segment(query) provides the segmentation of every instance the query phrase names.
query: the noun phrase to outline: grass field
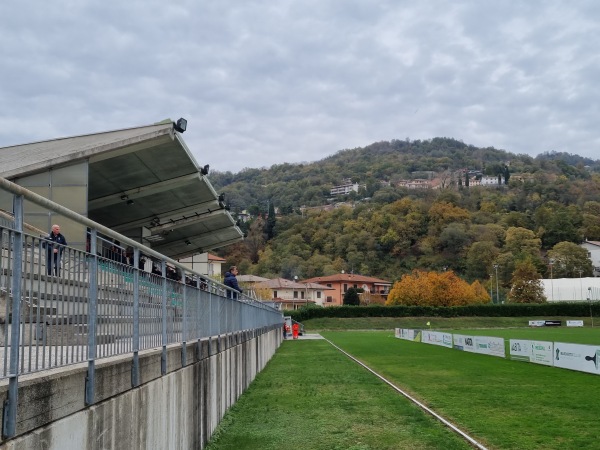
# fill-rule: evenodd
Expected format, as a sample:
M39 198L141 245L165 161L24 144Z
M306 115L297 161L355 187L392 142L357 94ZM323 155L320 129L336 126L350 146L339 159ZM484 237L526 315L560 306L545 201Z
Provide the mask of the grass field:
M345 356L324 340L287 340L248 389L226 415L206 449L211 450L279 450L286 449L309 450L332 450L467 449L471 447L364 369Z
M394 319L393 327L386 318L372 318L371 324L380 327L389 326L388 331L321 331L322 335L455 424L491 449L600 449L597 421L600 416L600 376L401 340L393 337L392 327L427 328L422 324L428 318ZM248 390L226 416L209 446L208 450L239 449L275 449L286 448L330 450L411 449L449 449L470 447L390 388L324 341L299 340L285 342ZM528 319L518 318L522 326L513 328L498 328L516 318L484 318L490 329L482 328L482 322L473 323L472 318L443 319L431 318L433 328L456 333L600 345L600 328L527 328ZM328 328L334 329L352 319L324 319ZM308 332L314 331L316 324L305 322ZM364 322L349 327L367 328Z
M323 335L388 379L413 394L433 409L458 425L491 448L508 449L599 449L597 426L594 425L600 415L600 376L471 353L397 339L389 332L325 332Z

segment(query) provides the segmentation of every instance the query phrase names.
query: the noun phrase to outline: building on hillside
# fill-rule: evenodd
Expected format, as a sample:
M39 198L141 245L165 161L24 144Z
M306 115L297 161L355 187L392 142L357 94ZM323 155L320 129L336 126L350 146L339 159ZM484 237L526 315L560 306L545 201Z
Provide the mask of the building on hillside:
M345 179L341 185L335 186L330 190L330 195L343 195L348 194L353 191L358 193L359 187L359 183L354 183L349 179Z
M593 276L596 277L600 276L600 241L590 241L586 240L586 241L580 245L588 251L588 255L592 263L593 269Z
M211 277L221 278L222 266L226 261L225 259L210 253L204 253L195 255L185 258L179 260L180 263L192 270Z
M349 274L342 272L343 273L327 276L310 278L302 281L304 283L317 283L332 288L326 295L324 306L339 306L343 304L343 297L349 288L360 288L367 292L372 296L379 295L385 300L390 290L392 283L388 281L372 277L364 276L356 274Z
M283 278L277 278L254 284L256 289L267 289L271 291L271 297L272 301L281 304L281 309L295 309L312 304L324 306L325 292L331 290L332 288L315 283L307 283L291 281Z
M409 189L431 189L431 181L427 179L414 179L412 180L399 180L396 184L397 187L401 187Z
M501 183L498 182L498 178L497 176L491 177L493 176L483 176L481 179L479 184L482 186L499 186Z

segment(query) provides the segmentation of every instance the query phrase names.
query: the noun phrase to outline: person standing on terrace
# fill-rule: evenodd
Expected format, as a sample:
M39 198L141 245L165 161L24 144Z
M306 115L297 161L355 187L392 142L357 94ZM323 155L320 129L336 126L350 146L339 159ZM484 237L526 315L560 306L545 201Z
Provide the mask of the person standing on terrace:
M56 224L51 226L51 231L46 239L49 243L46 244L47 256L47 275L53 275L60 276L60 269L62 253L66 245L68 245L65 237L60 232L60 226Z

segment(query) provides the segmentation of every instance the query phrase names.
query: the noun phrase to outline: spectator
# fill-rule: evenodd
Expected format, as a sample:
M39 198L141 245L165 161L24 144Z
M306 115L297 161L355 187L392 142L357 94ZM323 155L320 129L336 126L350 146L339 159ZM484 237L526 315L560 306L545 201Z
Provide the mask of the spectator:
M60 232L60 225L54 224L51 228L49 235L45 240L53 242L46 244L47 256L47 275L53 275L60 276L60 269L62 253L66 245L68 245L66 239Z
M224 285L232 289L227 290L227 298L238 299L238 291L240 294L244 291L239 287L236 276L239 274L238 270L236 266L231 266L228 272L225 273L224 280Z

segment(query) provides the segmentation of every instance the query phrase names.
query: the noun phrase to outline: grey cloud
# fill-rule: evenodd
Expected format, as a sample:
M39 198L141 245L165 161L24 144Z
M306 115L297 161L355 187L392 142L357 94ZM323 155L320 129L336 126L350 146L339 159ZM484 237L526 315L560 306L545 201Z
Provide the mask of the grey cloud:
M424 139L448 135L472 144L534 154L553 149L595 157L597 145L595 119L600 95L596 83L600 66L594 41L599 29L600 5L590 0L567 6L561 2L480 2L472 0L418 2L339 0L212 2L181 1L174 4L155 0L97 4L71 1L45 2L33 0L27 9L0 5L0 57L3 61L0 90L0 146L146 124L166 118L188 117L189 125L184 138L199 162L223 171L289 162L318 160L340 149L361 146L384 139ZM16 125L25 121L33 125L26 131Z

